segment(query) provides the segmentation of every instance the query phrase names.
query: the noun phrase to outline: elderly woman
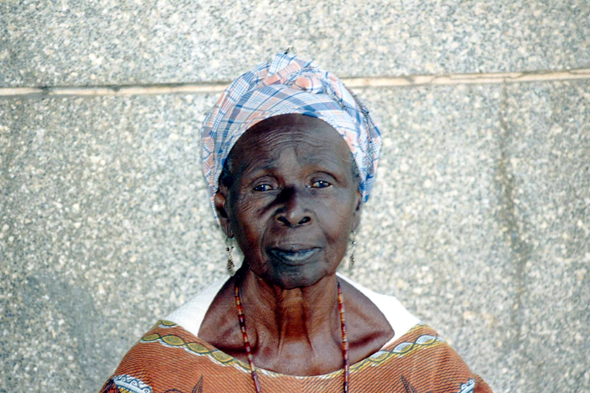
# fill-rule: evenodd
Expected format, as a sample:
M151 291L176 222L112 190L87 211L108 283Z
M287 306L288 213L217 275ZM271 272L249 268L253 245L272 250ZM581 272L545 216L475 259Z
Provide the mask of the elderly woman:
M233 271L233 240L245 255L241 268L231 278L215 284L160 322L131 349L101 392L372 392L491 392L486 383L474 374L434 330L422 324L394 298L373 292L336 273L358 228L363 203L367 201L375 175L381 136L366 108L337 77L292 54L284 52L233 81L205 121L202 135L203 165L215 213L228 242L228 270Z

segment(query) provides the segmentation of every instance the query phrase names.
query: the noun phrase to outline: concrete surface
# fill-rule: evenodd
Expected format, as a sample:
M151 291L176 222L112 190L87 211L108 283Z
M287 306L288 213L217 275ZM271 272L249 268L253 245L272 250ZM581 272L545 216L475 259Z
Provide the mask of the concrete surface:
M517 285L517 301L512 323L516 328L515 346L522 355L518 370L521 380L533 379L534 385L523 383L518 385L524 391L540 390L581 392L590 390L590 343L586 329L590 324L590 280L588 276L590 268L590 82L575 84L564 83L523 86L514 85L507 89L507 107L505 113L506 147L511 152L508 163L513 176L506 189L512 196L515 227L512 231L511 240Z
M38 86L166 83L229 80L282 49L293 46L340 76L361 76L551 70L590 67L590 4L587 0L547 1L477 0L427 1L389 0L365 1L311 0L297 1L274 0L225 2L205 1L136 0L132 1L97 0L92 1L68 0L39 2L32 0L5 0L0 3L0 86Z
M73 99L1 101L2 191L0 246L2 250L2 320L7 322L4 329L3 369L0 387L14 391L34 391L45 384L44 391L96 391L127 349L145 329L212 280L224 274L215 262L223 260L223 247L216 244L217 234L209 208L207 194L198 164L197 129L214 97L189 97L167 96L124 99Z

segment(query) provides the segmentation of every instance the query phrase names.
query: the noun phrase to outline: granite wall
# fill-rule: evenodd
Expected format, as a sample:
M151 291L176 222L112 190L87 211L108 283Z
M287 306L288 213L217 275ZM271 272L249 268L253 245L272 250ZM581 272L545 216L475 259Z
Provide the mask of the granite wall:
M378 291L397 296L407 308L444 335L470 365L498 392L590 391L590 109L590 78L573 81L369 88L356 90L381 121L385 141L375 191L365 209L352 278ZM215 279L224 277L224 245L211 214L199 164L199 126L219 94L200 94L70 97L27 95L0 96L0 316L2 324L0 392L97 391L140 335ZM0 2L0 88L89 86L224 82L290 45L342 77L369 77L568 70L590 67L590 4L586 0L542 1L422 1L394 0L360 1L270 1L232 2L223 7L212 1L38 1L7 0Z

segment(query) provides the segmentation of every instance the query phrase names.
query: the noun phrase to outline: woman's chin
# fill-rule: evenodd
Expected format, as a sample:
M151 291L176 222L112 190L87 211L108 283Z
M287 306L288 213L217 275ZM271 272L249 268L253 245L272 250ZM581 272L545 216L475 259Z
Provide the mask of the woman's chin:
M330 270L315 264L311 264L306 266L284 266L274 271L273 274L268 277L262 277L273 285L287 290L297 288L309 287L315 284L330 274Z

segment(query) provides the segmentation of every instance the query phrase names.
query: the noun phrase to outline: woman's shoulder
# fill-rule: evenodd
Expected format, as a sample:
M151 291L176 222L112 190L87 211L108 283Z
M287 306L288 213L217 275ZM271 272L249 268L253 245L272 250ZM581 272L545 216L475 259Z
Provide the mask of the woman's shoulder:
M159 387L181 386L188 391L200 391L192 389L200 383L199 377L221 364L226 364L232 360L228 355L215 348L174 322L166 320L160 320L128 351L114 373L101 389L101 393L128 392L146 392L159 391Z
M390 364L398 375L394 377L408 391L450 391L462 393L492 393L491 388L480 376L472 372L460 355L432 328L419 322L396 340L388 344L368 360L374 366Z
M175 323L177 325L182 326L187 331L197 336L201 326L211 305L222 288L227 283L228 279L222 279L215 282L197 295L192 298L186 303L167 316L165 320Z
M386 319L394 331L394 335L387 343L387 345L395 341L402 336L412 328L418 324L420 324L420 320L406 309L398 300L395 296L381 294L365 287L357 283L351 279L339 273L337 277L350 285L356 290L360 292L369 301L376 306Z
M226 280L218 280L165 318L157 322L126 354L114 373L107 381L101 389L101 393L137 392L150 393L160 387L183 386L190 391L200 391L199 384L203 385L203 380L196 377L209 369L214 365L226 363L231 360L227 355L198 337L198 333L206 313L217 294L224 284ZM194 372L200 369L204 372Z

